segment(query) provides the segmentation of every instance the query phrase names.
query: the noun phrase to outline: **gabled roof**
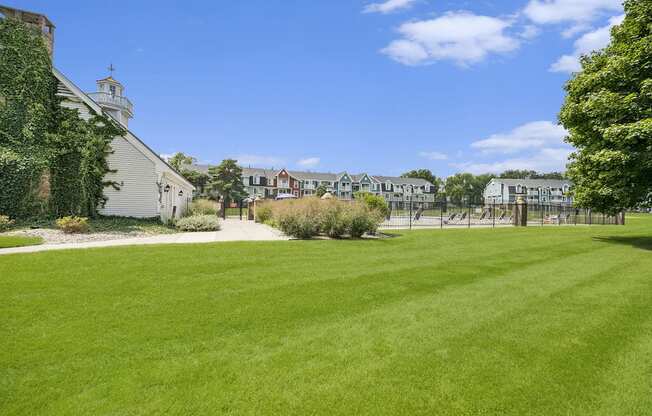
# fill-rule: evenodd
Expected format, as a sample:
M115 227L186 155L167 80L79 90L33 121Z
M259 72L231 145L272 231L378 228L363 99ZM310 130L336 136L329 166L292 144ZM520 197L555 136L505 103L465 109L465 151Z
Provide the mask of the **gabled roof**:
M562 188L565 186L572 186L572 182L569 180L545 179L523 179L501 178L493 178L490 182L498 183L502 183L509 186L514 186L521 185L530 188L540 188L538 187L547 188L547 187L554 188Z
M101 114L113 120L125 130L124 138L129 142L145 156L153 162L154 164L163 169L176 179L187 185L194 190L195 188L191 183L180 174L155 152L129 130L121 124L112 116L108 112L104 112L100 106L64 75L60 71L53 67L53 73L57 79L67 87L73 94L76 97L98 114Z
M374 175L375 179L383 183L390 182L396 185L404 185L423 186L427 185L434 186L430 182L424 179L420 178L411 178L395 177Z

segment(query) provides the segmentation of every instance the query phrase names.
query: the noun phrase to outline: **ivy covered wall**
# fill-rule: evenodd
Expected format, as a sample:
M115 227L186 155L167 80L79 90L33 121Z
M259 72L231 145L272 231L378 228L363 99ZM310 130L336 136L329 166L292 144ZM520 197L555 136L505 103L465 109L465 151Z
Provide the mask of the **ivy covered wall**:
M88 121L81 119L77 111L62 107L56 93L57 81L52 72L52 64L45 44L39 33L17 21L10 18L0 21L0 213L15 218L23 218L41 216L59 217L65 215L97 216L97 207L105 202L103 190L108 186L118 186L113 183L106 183L104 178L109 169L106 159L110 151L110 143L115 136L124 134L123 129L112 119L96 114Z

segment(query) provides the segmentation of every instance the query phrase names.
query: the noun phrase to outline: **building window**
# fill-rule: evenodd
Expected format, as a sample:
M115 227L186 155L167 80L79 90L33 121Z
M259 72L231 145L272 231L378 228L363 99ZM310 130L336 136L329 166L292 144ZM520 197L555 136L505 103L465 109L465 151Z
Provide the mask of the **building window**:
M110 85L109 88L111 95L114 96L116 95L116 87L114 85Z

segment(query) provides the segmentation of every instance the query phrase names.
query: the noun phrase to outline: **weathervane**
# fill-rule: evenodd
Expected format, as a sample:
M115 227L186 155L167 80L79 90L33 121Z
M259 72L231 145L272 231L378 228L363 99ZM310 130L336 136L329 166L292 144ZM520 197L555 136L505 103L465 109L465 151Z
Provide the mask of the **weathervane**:
M115 70L115 68L111 62L108 68L106 68L110 71L110 75L112 78L113 73Z

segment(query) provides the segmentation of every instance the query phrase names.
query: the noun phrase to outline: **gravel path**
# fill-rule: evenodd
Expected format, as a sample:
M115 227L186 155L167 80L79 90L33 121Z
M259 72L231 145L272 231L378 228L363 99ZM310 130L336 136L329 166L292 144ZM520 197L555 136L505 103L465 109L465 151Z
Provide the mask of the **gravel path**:
M203 232L168 234L131 238L121 237L114 233L96 234L88 234L84 237L104 235L111 239L100 240L90 240L71 242L62 242L56 243L50 242L40 245L0 249L0 254L27 253L54 250L91 248L117 246L156 244L181 244L204 243L226 241L277 241L288 240L289 238L274 228L251 221L242 221L234 219L221 220L222 230L215 232Z

